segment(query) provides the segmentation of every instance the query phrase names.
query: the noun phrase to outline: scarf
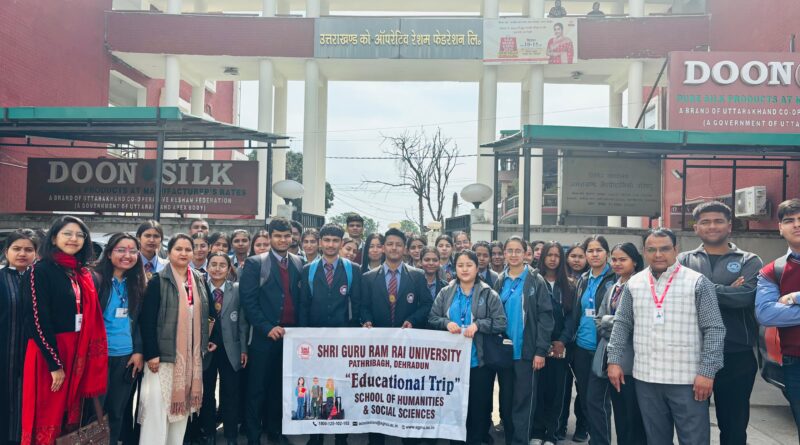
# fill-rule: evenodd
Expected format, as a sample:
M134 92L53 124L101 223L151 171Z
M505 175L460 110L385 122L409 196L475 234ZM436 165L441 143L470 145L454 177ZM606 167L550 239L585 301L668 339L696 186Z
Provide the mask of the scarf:
M183 416L199 410L202 403L203 390L202 379L202 372L201 333L202 301L197 290L197 284L191 275L192 271L187 269L187 280L191 290L194 303L191 315L188 300L187 286L176 270L174 266L170 264L177 287L179 296L177 329L176 334L176 354L173 372L173 379L172 392L170 400L170 414L174 416Z
M107 357L107 340L105 327L100 309L98 296L91 273L79 264L76 257L62 252L58 252L53 255L54 261L66 270L70 280L80 288L83 319L81 330L78 335L76 355L72 375L67 387L68 395L67 402L68 424L75 424L80 420L81 399L97 397L106 393L107 387L108 364Z

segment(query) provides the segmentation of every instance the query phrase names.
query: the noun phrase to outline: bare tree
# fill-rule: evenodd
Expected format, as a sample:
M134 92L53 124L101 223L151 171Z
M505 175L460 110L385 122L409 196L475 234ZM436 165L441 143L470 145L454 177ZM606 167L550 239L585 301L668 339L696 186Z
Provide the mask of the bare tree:
M397 158L397 167L399 175L398 181L393 182L381 180L368 180L363 182L381 184L388 187L409 187L417 197L418 209L418 222L420 231L424 231L424 219L426 206L433 220L442 221L445 193L449 180L450 175L456 166L459 152L458 148L452 139L443 137L440 127L430 138L423 130L412 132L406 131L397 136L384 136L384 142L388 142L390 147L384 150L385 154Z

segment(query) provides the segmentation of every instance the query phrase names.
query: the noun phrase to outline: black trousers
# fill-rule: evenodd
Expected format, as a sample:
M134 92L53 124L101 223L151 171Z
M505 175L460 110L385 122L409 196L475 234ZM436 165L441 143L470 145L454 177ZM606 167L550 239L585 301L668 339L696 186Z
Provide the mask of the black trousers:
M239 377L238 372L234 370L226 353L224 345L220 344L212 354L212 358L208 368L203 371L203 402L200 414L200 423L205 437L212 437L216 435L216 417L217 413L215 391L216 393L217 376L219 376L220 386L220 411L222 415L224 435L227 440L236 440L239 415Z
M742 445L746 444L750 410L749 402L757 370L757 363L753 351L724 353L724 366L715 376L713 390L717 420L720 431L720 443L727 445Z
M569 365L566 373L565 384L564 397L561 414L559 422L559 434L566 435L566 431L570 414L569 414L572 403L572 391L575 380L574 359L574 352L577 346L573 343L567 346L567 361ZM581 407L581 396L579 392L576 396L574 407L572 406L574 415L576 416L576 431L587 431L588 429L586 418Z
M467 426L467 444L472 445L480 445L489 427L488 417L486 413L491 411L492 407L492 386L491 373L487 366L478 366L470 369L470 385L468 399Z
M589 414L588 394L589 376L591 373L591 368L594 352L576 346L574 349L572 367L575 378L575 384L577 393L580 398L579 402L576 397L576 404L579 404L587 426L589 426L588 418Z
M561 429L561 415L565 399L564 395L567 389L567 379L571 379L567 359L546 358L546 366L539 371L537 386L537 402L533 422L533 437L545 441L557 442L556 435ZM567 395L571 395L571 384L570 391Z
M266 350L250 350L248 361L248 394L246 418L247 435L248 441L259 442L262 431L262 412L265 406L266 412L264 426L269 436L280 438L282 431L281 425L282 409L282 371L283 339L276 341L269 340Z
M588 377L586 397L585 397L587 409L586 411L589 427L590 439L591 445L611 445L611 414L612 410L611 397L611 392L615 391L611 386L607 378L598 377L590 370Z
M126 414L130 417L131 413L125 409L131 396L133 385L133 379L129 373L133 370L127 367L127 363L130 358L130 355L116 357L108 357L108 382L107 391L102 400L104 407L104 411L107 413L110 432L110 439L109 443L116 444L120 438L122 428L123 420Z
M621 386L621 391L617 392L613 387L610 390L614 416L614 423L616 434L616 440L618 445L643 445L647 443L643 422L636 394L636 381L632 375L625 375L625 384Z
M536 407L537 397L536 372L534 372L532 360L515 360L512 369L500 371L500 404L505 407L500 412L505 412L506 416L503 420L506 445L528 445L532 431L531 424Z

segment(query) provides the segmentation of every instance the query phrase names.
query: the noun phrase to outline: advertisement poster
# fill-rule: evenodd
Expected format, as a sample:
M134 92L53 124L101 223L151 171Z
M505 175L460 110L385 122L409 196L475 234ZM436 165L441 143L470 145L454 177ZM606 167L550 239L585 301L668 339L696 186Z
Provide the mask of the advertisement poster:
M484 62L492 64L514 63L535 64L572 64L577 62L577 39L578 35L576 18L548 18L540 19L518 18L505 18L501 19L484 20Z
M379 328L290 328L285 331L283 356L283 434L380 433L399 437L465 440L469 384L471 339L443 331Z

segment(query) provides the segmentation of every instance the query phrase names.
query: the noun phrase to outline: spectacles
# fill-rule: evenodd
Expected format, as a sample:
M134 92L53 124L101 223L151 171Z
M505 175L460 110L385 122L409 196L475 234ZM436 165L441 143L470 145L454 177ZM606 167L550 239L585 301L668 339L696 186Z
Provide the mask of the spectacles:
M111 251L120 255L130 254L131 255L138 255L139 251L136 249L116 248Z
M658 252L659 253L666 254L671 252L675 249L674 248L673 246L664 246L657 248L653 247L649 247L645 248L645 252L649 254L654 254Z
M59 235L65 238L70 239L74 237L78 239L84 240L87 236L87 234L83 232L79 232L65 231L61 231L63 232L59 232Z
M524 251L520 249L512 250L514 249L508 249L504 251L508 255L520 255L524 254Z

